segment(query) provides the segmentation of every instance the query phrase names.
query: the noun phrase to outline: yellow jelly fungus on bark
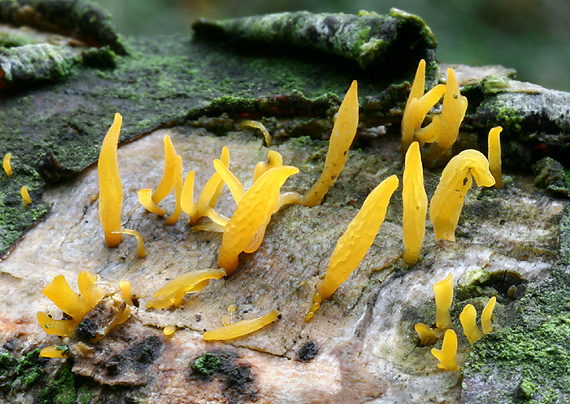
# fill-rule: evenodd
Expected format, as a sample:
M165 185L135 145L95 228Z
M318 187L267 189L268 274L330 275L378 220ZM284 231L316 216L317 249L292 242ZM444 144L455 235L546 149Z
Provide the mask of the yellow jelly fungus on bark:
M165 198L171 191L174 185L174 181L176 158L176 151L169 136L167 135L163 137L164 144L165 156L165 160L163 176L158 186L152 195L152 200L156 205Z
M502 175L501 145L500 142L500 134L503 128L500 126L491 129L488 136L488 158L490 167L490 171L495 179L495 188L503 188Z
M122 241L122 234L113 234L112 231L117 231L121 229L121 212L123 196L123 189L121 181L117 159L117 148L122 120L121 115L117 113L114 118L114 122L105 137L101 149L98 162L99 186L99 217L104 231L106 244L110 247L116 247Z
M453 330L449 329L445 332L441 349L432 348L431 352L439 361L438 368L445 370L459 370L456 360L457 346L457 338L456 334Z
M480 330L477 325L476 319L477 313L475 308L472 304L467 304L464 308L459 317L464 333L468 339L471 345L483 337L483 334Z
M208 180L204 186L194 206L194 211L195 215L190 217L190 221L192 225L197 224L198 220L203 217L209 216L209 212L214 208L225 184L218 172L215 172ZM220 160L225 167L229 167L229 152L227 147L223 147Z
M193 200L194 190L195 173L192 169L187 175L182 188L180 202L182 210L188 215L191 219L196 217L197 211Z
M122 229L117 232L119 232L126 235L134 236L136 240L137 244L137 257L142 258L146 257L147 253L147 252L144 245L144 241L141 234L138 231L134 230L126 229Z
M260 317L240 321L223 327L208 331L203 334L203 339L208 341L219 340L228 340L238 338L252 333L270 324L280 316L279 312L273 309L272 311Z
M44 331L49 335L56 335L64 337L71 337L77 326L78 326L79 322L74 320L59 320L53 319L49 316L42 312L37 312L37 318L39 323Z
M171 216L166 220L166 225L171 225L175 224L179 217L182 212L181 202L181 198L183 185L183 173L182 158L179 154L176 157L173 175L175 199L175 209Z
M222 269L202 269L188 272L175 278L168 282L162 287L154 293L152 298L147 302L147 308L153 308L158 309L163 308L176 307L180 306L186 293L189 292L196 292L208 285L210 279L219 279L225 276L226 272Z
M240 123L239 128L242 129L246 127L250 127L258 129L261 131L264 137L265 143L267 147L270 147L272 142L271 136L265 127L261 122L253 120L245 120Z
M372 245L383 222L391 196L398 186L399 182L398 178L394 175L383 181L368 195L360 210L348 226L345 232L338 241L330 259L327 272L323 280L317 287L317 291L323 300L331 296L358 266Z
M225 226L218 258L218 266L225 269L229 276L236 270L239 263L239 254L245 250L263 226L266 226L277 205L279 198L280 189L290 176L299 172L298 168L290 166L279 166L269 170L260 177L248 190L243 196L238 204L233 216Z
M313 303L306 315L305 320L307 322L311 320L316 312L320 307L322 300L320 293L316 292L313 296Z
M493 325L492 327L491 319L496 302L496 297L493 296L489 301L483 310L481 317L481 326L484 334L487 334L493 332Z
M132 306L133 304L131 289L131 285L129 281L124 279L120 279L119 284L120 292L123 298L127 303L128 304Z
M478 186L490 187L496 182L489 169L489 162L483 154L475 150L469 149L460 153L449 161L442 173L440 181L431 200L430 207L430 219L433 224L436 241L442 239L451 241L455 241L455 230L457 226L466 194L472 184L471 175L475 178Z
M67 346L57 346L54 345L43 348L40 352L39 355L40 357L53 358L68 358L68 354L69 350Z
M274 167L283 165L283 159L280 153L275 151L271 150L268 153L268 160L265 162L260 162L255 166L254 173L254 182L263 174L268 170Z
M330 137L328 150L323 171L320 177L315 183L303 196L303 205L313 207L319 204L329 189L335 182L345 166L348 156L348 152L356 134L359 118L359 111L357 89L357 82L353 81L338 111L337 117Z
M421 323L417 323L414 328L420 338L420 342L422 346L432 345L436 342L438 338L434 331L426 325Z
M152 189L141 189L137 191L138 199L142 206L147 210L152 213L154 213L160 216L164 216L166 213L166 211L158 206L152 199Z
M173 335L176 330L176 327L174 326L165 326L163 330L164 335L168 336Z
M29 206L32 202L32 200L29 194L28 190L26 186L22 186L21 189L21 194L24 206Z
M403 240L405 248L403 259L407 264L412 265L418 261L425 232L425 222L427 210L427 195L424 187L423 172L419 142L414 142L407 150L405 160L405 167L403 175L403 189L402 193L403 207Z
M10 177L13 175L13 171L11 165L11 158L12 154L10 153L8 153L4 156L3 161L3 168L7 176Z
M215 159L213 162L216 171L224 182L228 187L236 204L238 204L242 198L245 193L244 187L236 176L230 171L228 167L224 165L222 161Z
M440 329L446 329L451 328L452 324L451 317L449 310L453 299L453 277L450 272L445 279L434 284L433 288L435 296L436 308L436 327Z

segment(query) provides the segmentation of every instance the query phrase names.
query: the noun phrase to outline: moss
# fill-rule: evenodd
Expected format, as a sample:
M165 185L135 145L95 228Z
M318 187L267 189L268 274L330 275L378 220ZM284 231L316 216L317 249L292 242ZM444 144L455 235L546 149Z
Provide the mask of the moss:
M75 404L78 397L78 392L76 388L75 376L71 371L71 367L67 365L62 368L57 377L50 380L45 388L41 392L39 395L39 404ZM86 395L82 395L83 398Z
M219 357L211 353L207 353L202 356L196 359L192 364L192 369L196 372L202 375L206 376L210 376L220 371L222 367L222 361Z
M18 390L25 389L29 389L44 373L43 367L45 360L43 360L39 357L40 349L38 348L19 358L14 369L14 375L15 379L12 385L12 388Z

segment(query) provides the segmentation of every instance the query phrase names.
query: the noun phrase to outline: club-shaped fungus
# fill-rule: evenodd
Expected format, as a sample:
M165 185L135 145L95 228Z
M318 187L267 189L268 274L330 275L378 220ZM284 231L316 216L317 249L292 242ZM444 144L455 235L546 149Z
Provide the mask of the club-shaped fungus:
M467 337L471 345L483 337L483 334L480 330L477 325L476 319L477 313L475 308L472 304L467 304L464 308L459 317L465 336Z
M131 285L129 281L122 278L119 282L119 286L121 295L128 305L133 305L133 299L131 291Z
M4 156L3 161L3 168L7 176L10 177L13 175L13 170L11 166L11 160L12 154L10 153L8 153Z
M112 233L121 229L121 212L123 196L123 189L119 172L119 168L117 158L117 148L122 120L121 114L115 114L113 123L103 141L98 162L99 188L99 217L104 231L106 244L110 247L116 247L122 241L122 234L118 234Z
M361 208L338 241L330 259L326 274L322 282L317 286L316 293L317 297L313 299L313 305L307 315L306 320L311 318L320 305L320 301L329 298L358 266L370 248L384 220L390 198L398 186L399 182L398 178L394 175L381 182L366 198Z
M137 244L137 256L140 258L144 258L147 254L144 244L144 241L141 235L138 231L134 230L126 229L122 229L112 233L119 233L132 236L135 237Z
M157 309L174 307L175 308L182 304L185 294L189 292L196 292L201 290L208 285L210 279L219 279L225 276L226 272L222 269L203 269L188 272L175 278L168 282L162 287L154 293L152 298L147 302L147 308L152 308Z
M262 133L264 137L266 147L270 147L272 143L272 141L271 137L269 133L265 127L261 122L253 120L245 120L240 123L239 128L242 129L249 127L259 129Z
M408 148L415 138L416 131L420 128L429 111L439 100L444 93L446 86L441 84L434 87L424 95L425 77L425 60L422 59L419 64L406 106L403 114L401 128L402 139L401 142L401 151L404 156ZM430 142L430 139L422 141Z
M175 209L171 216L166 220L166 225L171 225L175 224L179 217L182 212L181 199L183 184L183 172L182 157L179 155L177 155L175 161L173 173L173 185L175 196Z
M502 175L501 145L500 142L500 134L502 130L501 126L491 128L488 137L488 159L490 167L490 171L496 181L495 188L503 188Z
M436 308L436 327L440 329L446 329L451 328L452 324L450 312L449 310L451 306L453 298L453 278L452 273L449 273L446 278L434 284L433 288L435 296Z
M219 340L229 340L241 337L252 333L268 325L281 316L277 310L272 310L272 311L262 316L251 319L244 320L218 328L213 330L207 331L203 334L203 339L208 341Z
M457 337L455 332L451 329L447 329L444 335L443 341L441 349L432 348L431 352L439 361L438 368L446 370L459 370L456 360L457 346Z
M482 312L481 319L481 326L484 334L487 334L493 332L493 327L491 323L491 319L494 309L496 302L496 297L493 296L486 305Z
M443 240L455 241L455 230L457 226L466 194L472 184L472 175L475 179L478 186L484 186L489 187L494 185L495 181L489 169L489 162L483 154L475 150L470 149L463 151L449 161L442 173L440 181L431 200L430 207L430 218L433 224L435 236L436 240L445 239Z
M26 207L30 205L32 202L29 192L26 186L22 186L21 189L21 194L24 206Z
M262 226L266 226L277 205L281 188L289 176L300 172L296 167L288 166L279 166L269 170L260 177L245 193L238 204L233 216L225 226L218 258L218 266L225 269L229 276L236 270L239 263L238 258L240 253L246 250L251 251L248 247Z
M156 205L165 198L171 191L174 185L176 158L176 151L170 138L167 134L163 139L164 143L165 157L164 170L162 179L152 195L152 200Z
M38 312L37 317L40 324L46 333L50 335L57 335L65 337L70 337L79 323L87 313L95 307L104 296L104 292L95 285L97 277L89 272L83 271L78 276L78 284L80 295L74 292L62 275L56 276L42 291L54 304L70 317L70 319L58 320L53 319L43 312Z
M420 342L422 346L433 345L437 341L438 337L431 328L426 325L421 323L417 323L414 328L420 338Z
M335 182L345 166L348 156L348 152L351 145L356 134L359 118L359 111L357 89L357 82L353 81L338 111L337 117L330 137L328 150L323 171L320 177L315 183L303 196L303 205L313 207L319 204L329 189Z
M63 345L59 346L52 345L44 348L41 350L39 355L40 357L49 358L66 358L68 357L69 349L67 345Z
M425 221L427 210L427 195L424 187L423 172L419 142L413 142L406 152L405 163L405 167L403 175L403 189L402 193L403 205L403 238L405 249L403 258L407 264L412 265L416 263L419 257L422 244L425 232Z

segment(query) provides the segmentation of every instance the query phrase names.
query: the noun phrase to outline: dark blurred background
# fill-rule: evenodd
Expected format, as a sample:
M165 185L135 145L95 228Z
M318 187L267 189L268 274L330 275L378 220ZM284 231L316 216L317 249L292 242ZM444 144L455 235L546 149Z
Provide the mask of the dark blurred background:
M432 29L438 41L438 56L440 61L448 63L461 63L474 65L499 64L516 69L519 80L532 82L549 88L570 91L570 0L374 0L250 0L95 0L114 15L114 23L122 34L132 36L191 32L190 25L193 20L202 17L214 19L284 11L306 10L314 12L337 12L356 13L360 10L374 11L386 14L392 6L421 16Z

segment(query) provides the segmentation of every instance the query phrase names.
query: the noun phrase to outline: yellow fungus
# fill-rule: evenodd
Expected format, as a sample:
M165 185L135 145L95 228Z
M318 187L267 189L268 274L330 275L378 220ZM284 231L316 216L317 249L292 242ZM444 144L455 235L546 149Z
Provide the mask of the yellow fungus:
M181 193L180 200L180 204L182 209L186 214L192 218L196 217L197 211L193 199L194 189L195 173L192 169L187 175L182 188Z
M152 189L142 189L137 191L138 199L142 206L150 212L156 214L163 217L166 213L166 211L158 206L152 199Z
M122 241L122 234L113 234L112 231L117 231L121 229L121 212L123 196L123 189L121 181L117 159L117 147L122 121L121 115L117 113L114 118L114 122L105 137L101 149L98 162L99 186L99 217L104 231L106 244L110 247L116 247Z
M122 229L118 231L117 232L117 233L121 233L126 235L130 235L135 237L137 244L137 256L140 258L144 258L147 254L144 244L144 241L141 234L138 231L134 230L126 229Z
M49 335L56 335L64 337L71 337L79 323L79 321L71 320L59 320L53 319L49 316L42 312L37 312L37 318L39 323L44 331Z
M457 346L457 338L456 334L453 330L449 329L445 332L441 349L432 348L431 352L439 361L438 368L446 370L459 370L456 360Z
M238 204L234 214L224 228L224 232L218 258L218 266L225 269L229 276L235 271L239 263L238 258L239 254L245 250L259 231L267 225L269 219L274 212L279 199L279 192L288 177L299 172L296 167L286 166L279 166L269 170L260 177L248 190L243 196Z
M198 291L202 289L208 284L210 279L219 279L227 274L223 269L203 269L188 272L173 279L167 283L153 294L153 298L147 302L147 308L153 308L158 309L163 308L176 307L180 306L186 293Z
M21 194L24 206L29 206L32 202L30 195L26 186L22 186L21 189Z
M236 204L238 204L244 195L245 191L243 186L239 180L229 169L221 160L215 159L213 162L216 171L220 176L224 182L228 187Z
M357 90L357 82L353 81L338 111L337 119L334 124L329 142L329 146L322 174L312 187L307 191L303 197L303 205L313 207L319 204L329 189L335 182L345 166L348 156L348 152L356 133L359 117L359 112Z
M218 172L215 172L205 184L194 206L194 210L195 216L191 216L190 221L192 225L195 225L201 217L208 216L209 209L213 209L225 184ZM225 167L229 167L229 152L227 147L223 147L222 154L220 160Z
M493 327L491 323L491 319L494 309L496 302L496 297L493 296L489 301L483 310L481 317L481 326L484 334L487 334L493 332Z
M279 312L273 309L272 311L260 317L244 320L219 328L205 332L203 335L203 340L228 340L238 338L254 332L270 324L280 316Z
M488 159L490 167L490 171L496 181L495 188L503 188L502 175L501 147L500 140L500 134L502 130L502 126L498 126L491 129L488 136Z
M438 337L431 328L426 325L421 323L417 323L414 328L420 338L420 342L422 346L433 345L437 341Z
M320 293L316 292L313 296L313 303L306 315L305 320L307 322L311 320L316 312L320 307L322 300Z
M209 201L209 207L214 208L223 189L225 184L223 181L218 181L218 185ZM229 167L229 158L230 160L229 150L227 146L224 146L221 153L220 160L226 167Z
M430 218L433 224L436 240L444 239L451 241L455 241L455 230L457 226L466 194L472 184L471 176L475 177L478 186L484 186L489 187L494 185L495 181L489 169L489 163L485 156L477 150L465 150L451 159L443 170L440 181L432 198L430 205Z
M96 306L99 302L105 296L105 292L95 285L99 277L87 271L81 271L78 276L78 287L80 294L81 298L86 302L87 306L91 308Z
M156 205L165 198L172 190L174 183L174 176L176 160L176 151L169 136L167 135L163 137L165 153L165 160L163 176L158 186L152 195L152 200Z
M50 299L57 307L70 316L75 319L80 319L93 307L70 287L63 275L57 275L43 290L44 295Z
M129 281L124 279L120 279L119 284L120 292L123 298L126 302L128 304L132 306L133 304L131 289L131 285Z
M440 329L446 329L451 328L452 324L451 317L449 310L453 299L453 277L450 272L445 279L434 284L433 288L434 290L436 306L436 327Z
M174 326L165 326L163 330L164 335L168 336L172 335L176 331L176 327Z
M10 153L8 153L4 156L3 161L3 168L7 176L10 177L13 175L13 170L11 166L11 158L12 154Z
M430 90L424 96L425 76L425 60L421 59L419 63L413 83L402 118L401 132L402 136L401 145L401 151L403 156L416 136L416 131L419 130L429 111L438 101L445 92L445 85L438 85ZM429 138L428 140L421 140L424 142L429 141L434 142Z
M265 143L267 147L270 147L272 142L271 137L264 125L261 122L252 120L245 120L240 123L239 128L242 129L246 127L250 127L258 129L261 131L264 137Z
M40 357L53 358L68 358L68 354L69 350L67 346L57 346L54 345L43 348L40 352L39 355Z
M403 189L402 193L403 205L403 238L405 249L403 258L406 263L411 265L417 262L423 241L425 230L425 221L427 210L427 195L424 187L423 172L419 142L414 142L407 150L405 160L405 167L403 175Z
M399 179L394 175L381 182L367 197L360 210L348 226L345 232L338 241L330 259L328 269L324 279L317 287L317 292L320 293L322 299L328 299L349 276L360 263L370 248L384 220L388 204L393 193L399 185Z
M173 225L177 221L179 217L182 212L181 199L183 184L183 175L182 158L179 154L176 157L173 173L174 188L175 198L175 210L172 214L166 221L166 225Z
M274 167L283 165L283 159L280 153L275 151L271 150L268 153L268 158L267 162L260 162L255 166L254 173L254 182L263 174L268 170Z
M478 327L476 321L477 312L474 306L468 303L464 308L459 317L464 333L468 339L471 345L483 337L483 334Z

